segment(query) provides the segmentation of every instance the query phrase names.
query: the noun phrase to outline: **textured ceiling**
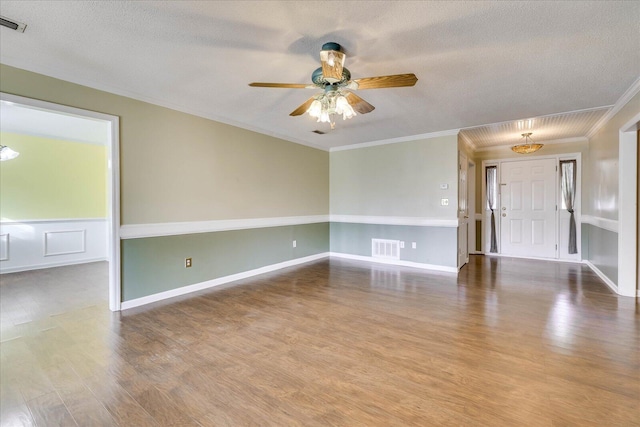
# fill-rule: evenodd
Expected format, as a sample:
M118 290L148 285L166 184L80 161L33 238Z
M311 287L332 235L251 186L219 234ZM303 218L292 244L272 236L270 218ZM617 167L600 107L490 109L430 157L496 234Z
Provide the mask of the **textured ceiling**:
M612 105L640 75L640 2L547 2L313 1L174 1L2 1L2 15L28 24L24 34L1 27L0 61L6 64L173 108L305 144L326 148L405 137ZM328 125L314 122L309 116L292 117L288 114L315 92L307 89L272 89L248 87L249 81L309 83L311 72L319 66L319 49L328 40L342 44L347 55L346 64L354 78L413 72L419 79L415 87L357 91L359 95L377 108L371 113L336 123L336 130L318 136L312 130L328 130Z

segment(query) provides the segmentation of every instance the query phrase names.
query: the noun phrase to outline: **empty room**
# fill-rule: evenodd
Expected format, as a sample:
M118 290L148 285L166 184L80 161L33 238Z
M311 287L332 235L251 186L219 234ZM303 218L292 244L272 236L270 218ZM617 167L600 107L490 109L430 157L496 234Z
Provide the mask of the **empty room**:
M621 1L25 1L3 0L0 10L0 426L451 426L640 426L639 190L640 84L640 2Z

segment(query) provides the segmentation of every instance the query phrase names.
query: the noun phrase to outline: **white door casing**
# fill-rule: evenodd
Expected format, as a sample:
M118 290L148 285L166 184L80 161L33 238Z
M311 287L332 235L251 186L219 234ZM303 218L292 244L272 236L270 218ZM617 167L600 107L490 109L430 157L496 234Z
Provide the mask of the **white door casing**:
M104 136L108 144L108 161L107 168L108 172L107 183L108 229L109 285L109 307L111 311L121 311L121 273L120 232L120 198L119 133L119 117L115 116L25 97L6 93L0 91L0 100L11 102L45 110L48 110L62 114L68 114L96 120L102 120L108 122L108 135Z
M557 160L549 158L507 162L502 163L500 174L500 209L498 214L500 219L500 254L507 255L541 258L557 258L556 227L556 218Z
M475 177L476 171L476 164L472 161L468 161L467 186L467 191L468 195L467 204L468 220L467 218L468 230L468 245L467 243L468 253L477 253L476 242L476 188L476 181Z
M459 222L458 233L458 269L468 262L469 253L468 250L468 219L469 215L468 200L468 187L467 183L468 167L468 160L465 154L459 151L459 172L458 195L458 218Z

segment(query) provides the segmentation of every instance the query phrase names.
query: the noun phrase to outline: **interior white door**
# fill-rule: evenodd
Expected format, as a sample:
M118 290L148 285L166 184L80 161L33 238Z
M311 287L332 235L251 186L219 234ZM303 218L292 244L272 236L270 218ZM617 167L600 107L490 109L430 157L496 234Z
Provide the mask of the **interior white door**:
M458 217L459 221L458 234L458 267L461 267L467 263L469 258L468 249L468 218L469 214L468 201L468 187L467 183L468 177L468 160L465 154L459 151L459 172L458 195Z
M507 255L547 258L556 258L557 249L556 214L556 183L557 177L556 168L557 162L554 158L522 161L503 162L501 166L500 193L501 253Z

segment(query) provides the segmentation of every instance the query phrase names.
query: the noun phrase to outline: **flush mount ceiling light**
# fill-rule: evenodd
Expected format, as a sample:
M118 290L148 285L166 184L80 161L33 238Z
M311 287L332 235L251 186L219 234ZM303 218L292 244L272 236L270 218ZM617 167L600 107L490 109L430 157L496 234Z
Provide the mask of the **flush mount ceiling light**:
M324 43L320 52L321 66L314 71L311 76L312 84L284 83L249 83L252 87L301 89L305 88L325 90L324 92L310 98L291 113L290 116L299 116L308 113L319 122L330 123L332 130L335 126L334 115L342 115L344 120L352 118L357 114L366 114L374 110L373 106L351 91L357 90L387 88L408 87L416 85L417 77L412 73L362 78L352 80L350 71L344 66L346 55L339 44L334 42Z
M542 145L544 144L534 143L530 137L533 134L530 132L528 133L523 133L522 135L524 142L514 146L512 146L512 150L519 154L528 154L533 153L537 151L544 146Z
M5 161L9 160L14 159L19 156L19 152L17 152L8 147L9 146L0 145L0 161Z

